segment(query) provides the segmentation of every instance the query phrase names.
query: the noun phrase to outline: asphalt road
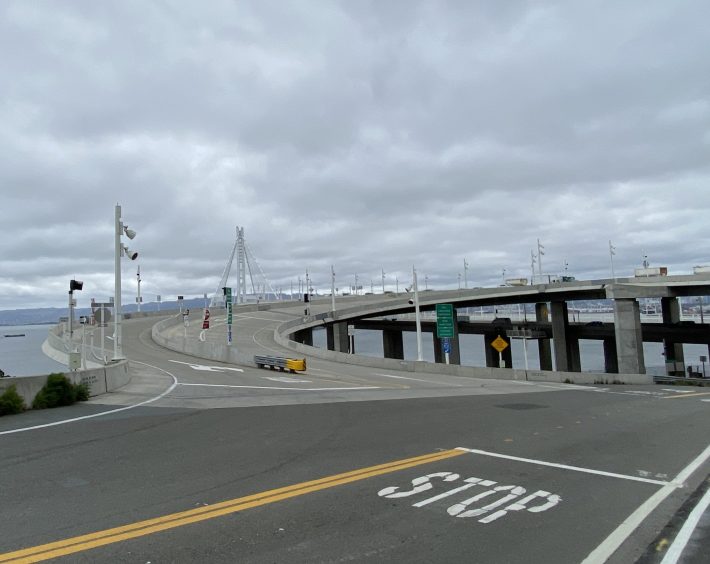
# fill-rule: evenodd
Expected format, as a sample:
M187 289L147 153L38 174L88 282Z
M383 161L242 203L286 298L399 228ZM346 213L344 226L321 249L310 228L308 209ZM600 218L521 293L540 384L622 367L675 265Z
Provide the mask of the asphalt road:
M710 395L700 389L661 387L594 387L506 382L375 370L311 360L306 374L290 375L199 360L161 349L149 337L154 319L127 322L124 331L124 349L132 360L133 382L123 390L71 408L0 418L0 562L19 562L53 558L60 562L545 562L600 562L619 545L609 562L635 562L656 545L670 522L710 471L707 456L710 421ZM246 350L279 352L270 330L290 313L262 313L242 318L236 344ZM65 419L78 419L68 424L42 426Z

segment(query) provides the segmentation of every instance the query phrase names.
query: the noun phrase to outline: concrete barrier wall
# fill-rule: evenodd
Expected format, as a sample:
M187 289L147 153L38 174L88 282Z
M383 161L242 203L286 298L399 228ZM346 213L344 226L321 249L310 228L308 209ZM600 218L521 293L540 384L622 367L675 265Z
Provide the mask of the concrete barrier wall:
M103 366L91 362L92 367L82 370L61 372L74 384L86 383L89 387L89 396L94 397L120 388L130 383L129 361L121 361ZM27 406L31 406L35 396L46 383L48 375L36 375L38 376L4 378L0 379L0 395L10 386L15 385L18 392L23 398ZM67 356L67 347L63 337L66 328L64 323L59 323L49 329L46 343L61 355Z
M89 385L89 391L91 398L117 389L129 383L130 378L128 361L122 361L99 368L63 373L73 384L85 383ZM4 378L0 379L0 395L12 385L16 386L17 391L23 398L27 406L31 406L35 396L46 383L48 375L39 376Z
M252 356L237 351L236 347L221 343L205 342L193 339L186 339L182 336L176 337L169 337L164 333L172 328L183 323L181 318L173 317L160 321L152 327L152 338L158 344L170 350L203 359L235 364L248 365L254 365ZM256 309L244 309L239 311L256 311Z
M277 343L299 353L337 362L381 369L386 369L445 374L466 377L507 380L552 382L582 384L653 384L653 377L649 375L633 374L618 374L529 370L477 367L383 358L337 352L304 345L291 340L290 336L298 330L324 325L322 320L310 320L306 323L298 319L281 324L275 331L274 337Z

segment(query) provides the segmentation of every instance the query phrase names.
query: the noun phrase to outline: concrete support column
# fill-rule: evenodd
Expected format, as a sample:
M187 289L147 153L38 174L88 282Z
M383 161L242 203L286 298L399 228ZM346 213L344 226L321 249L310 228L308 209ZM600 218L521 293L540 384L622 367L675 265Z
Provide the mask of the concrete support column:
M339 322L330 324L326 327L327 337L327 346L329 350L346 353L348 352L348 347L347 322Z
M575 337L570 337L568 334L568 346L570 363L570 367L572 372L581 372L581 357L580 350L579 339Z
M313 346L313 333L311 328L306 328L308 329L304 329L297 331L294 335L294 341L304 345Z
M685 376L685 367L683 345L682 343L678 343L669 338L664 338L663 346L666 365L666 371L668 375ZM662 315L664 324L674 324L680 322L681 310L679 302L677 298L663 297L661 300Z
M546 338L542 339L538 339L538 345L541 370L553 370L551 346L550 339ZM535 309L536 321L540 323L545 323L549 322L549 315L547 303L535 303Z
M384 358L404 359L403 331L399 330L394 330L388 329L382 331L383 345Z
M492 343L499 335L499 333L486 333L484 336L484 342L486 362L486 367L500 367L500 356L497 350L493 348ZM506 368L513 368L512 359L512 347L508 346L502 353L502 359L504 362ZM504 334L500 336L510 343L510 341Z
M615 325L615 335L619 373L626 374L645 374L645 368L639 305L636 299L626 298L615 298L614 303Z
M614 338L605 338L603 341L603 345L605 364L605 373L619 373L618 364L616 342Z
M571 336L569 331L568 308L566 302L551 302L552 316L552 325L555 354L555 370L569 372L578 371L581 364L578 341ZM577 341L576 346L573 341Z

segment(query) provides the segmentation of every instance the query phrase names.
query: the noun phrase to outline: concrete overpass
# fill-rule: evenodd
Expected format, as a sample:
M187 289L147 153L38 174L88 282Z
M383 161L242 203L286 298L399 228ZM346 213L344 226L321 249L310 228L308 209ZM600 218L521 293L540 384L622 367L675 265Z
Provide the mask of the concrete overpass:
M515 324L493 323L487 326L467 324L465 319L459 320L453 340L452 359L457 362L459 349L458 334L462 332L481 333L485 336L487 367L499 367L499 356L491 353L489 345L498 335L511 336L526 330L533 331L538 343L541 371L580 372L579 338L603 339L607 373L642 374L646 372L643 351L643 340L663 342L668 373L683 375L683 343L710 344L710 333L707 325L681 323L681 312L677 298L710 295L710 275L700 275L579 281L520 287L477 288L470 290L419 293L420 308L424 311L433 310L438 303L449 303L458 309L483 306L498 306L510 304L535 304L535 319L533 323ZM374 295L367 303L320 313L292 322L279 333L303 345L312 345L312 328L324 326L328 335L328 350L347 354L349 345L347 326L382 330L385 358L403 359L402 331L412 330L412 324L392 321L392 317L413 311L409 295L391 297ZM601 299L613 300L614 324L588 328L569 322L569 301ZM661 300L662 324L642 324L639 305L640 298L657 298ZM442 360L441 345L434 336L437 362ZM512 360L509 349L503 359L509 368ZM425 329L432 330L431 324L425 324Z

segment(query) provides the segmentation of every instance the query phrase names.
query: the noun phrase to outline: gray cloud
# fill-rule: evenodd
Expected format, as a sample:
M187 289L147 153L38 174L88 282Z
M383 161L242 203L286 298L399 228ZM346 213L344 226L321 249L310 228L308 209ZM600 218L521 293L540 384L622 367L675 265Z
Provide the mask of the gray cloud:
M434 287L456 287L466 258L472 285L499 284L504 267L510 276L530 274L530 252L539 237L547 250L542 262L548 272L561 272L565 261L578 278L609 275L608 240L615 241L617 273L628 274L644 257L680 273L707 262L710 164L710 68L706 27L710 9L702 0L677 1L502 2L211 2L207 7L188 2L140 2L100 3L77 0L65 3L8 1L0 5L0 50L13 55L0 58L0 230L0 309L63 304L68 277L79 276L86 284L80 300L109 297L113 291L113 205L122 203L124 220L140 233L137 239L145 296L211 293L217 285L235 238L235 225L245 226L250 246L273 283L286 289L309 269L317 285L328 288L330 264L334 264L340 285L378 280L384 268L389 286L408 277L413 263ZM126 300L134 290L135 265L124 265Z

